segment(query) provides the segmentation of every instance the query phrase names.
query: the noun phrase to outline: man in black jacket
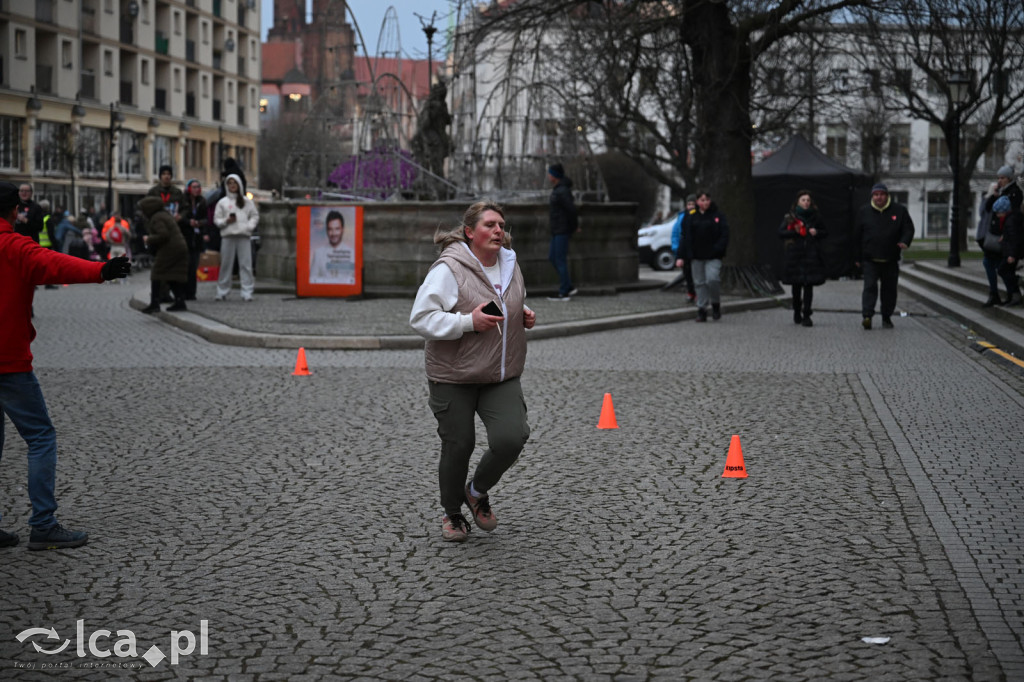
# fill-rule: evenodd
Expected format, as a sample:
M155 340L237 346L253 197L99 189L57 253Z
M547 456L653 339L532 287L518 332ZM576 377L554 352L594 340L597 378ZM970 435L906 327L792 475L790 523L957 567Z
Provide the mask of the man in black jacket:
M565 176L564 168L559 162L548 167L548 177L553 187L550 197L550 227L552 235L549 251L549 259L557 271L560 280L558 296L550 300L567 301L578 291L572 283L567 260L570 235L578 230L578 217L572 193L572 181Z
M906 208L892 201L885 184L877 183L872 188L871 202L860 210L855 227L854 244L859 253L856 264L863 267L862 325L865 330L871 330L875 305L879 295L879 283L881 286L881 312L883 328L889 329L893 327L891 317L895 309L901 252L909 246L913 239L915 227Z
M44 214L42 208L32 200L33 192L32 186L26 182L19 186L19 200L16 221L13 227L17 233L22 234L31 238L38 243L40 239L39 235L43 228L43 220Z

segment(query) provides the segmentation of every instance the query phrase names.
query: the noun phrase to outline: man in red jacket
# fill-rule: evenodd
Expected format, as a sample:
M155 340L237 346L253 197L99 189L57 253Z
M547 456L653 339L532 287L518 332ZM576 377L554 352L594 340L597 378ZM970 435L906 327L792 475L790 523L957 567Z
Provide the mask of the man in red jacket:
M50 419L38 381L32 370L31 342L36 335L31 320L31 311L35 285L97 282L128 276L131 266L127 257L115 258L105 263L94 262L59 253L40 246L29 237L16 233L12 226L18 210L18 187L8 182L0 182L0 330L0 411L7 415L28 446L28 490L32 508L29 550L38 550L76 547L86 544L88 537L85 532L67 530L57 522L55 492L57 450L55 429ZM20 541L18 535L0 530L0 547L14 547ZM4 441L4 422L0 416L0 456Z

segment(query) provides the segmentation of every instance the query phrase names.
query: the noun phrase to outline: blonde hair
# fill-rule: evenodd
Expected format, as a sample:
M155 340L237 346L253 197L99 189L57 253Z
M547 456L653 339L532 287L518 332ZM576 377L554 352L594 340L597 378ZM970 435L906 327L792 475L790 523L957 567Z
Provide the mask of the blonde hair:
M493 211L505 218L504 210L500 205L493 201L485 199L472 204L463 215L461 224L456 227L448 229L439 229L434 236L434 243L439 245L442 251L450 245L458 242L469 243L465 233L466 228L474 228L486 211ZM502 246L509 249L511 242L511 238L507 230L503 231Z

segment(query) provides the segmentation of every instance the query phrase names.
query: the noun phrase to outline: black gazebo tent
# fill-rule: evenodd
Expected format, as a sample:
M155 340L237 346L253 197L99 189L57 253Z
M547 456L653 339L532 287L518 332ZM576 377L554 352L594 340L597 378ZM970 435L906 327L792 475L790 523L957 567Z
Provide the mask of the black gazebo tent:
M829 235L821 243L828 275L832 278L850 274L853 262L850 242L857 210L870 200L871 177L839 164L812 146L805 138L797 134L768 158L754 166L752 171L756 210L755 227L755 245L759 265L769 265L776 277L782 273L783 258L782 241L778 235L778 228L800 190L809 190L818 206Z

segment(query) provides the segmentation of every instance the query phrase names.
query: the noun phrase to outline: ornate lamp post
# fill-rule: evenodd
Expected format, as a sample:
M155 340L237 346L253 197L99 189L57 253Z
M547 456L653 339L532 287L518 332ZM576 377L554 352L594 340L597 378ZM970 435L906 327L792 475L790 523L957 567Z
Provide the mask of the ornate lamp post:
M950 164L953 174L949 255L948 260L948 267L959 267L961 263L959 251L960 219L960 208L959 203L961 166L960 157L961 119L961 106L968 98L972 81L966 72L955 72L948 78L953 120L953 125L950 155Z
M121 124L125 120L123 115L120 111L116 111L114 103L110 103L110 117L108 135L109 150L108 157L108 172L106 198L106 206L108 215L114 214L112 184L114 160L115 138L115 134L121 130Z

